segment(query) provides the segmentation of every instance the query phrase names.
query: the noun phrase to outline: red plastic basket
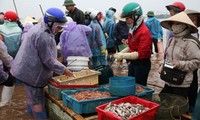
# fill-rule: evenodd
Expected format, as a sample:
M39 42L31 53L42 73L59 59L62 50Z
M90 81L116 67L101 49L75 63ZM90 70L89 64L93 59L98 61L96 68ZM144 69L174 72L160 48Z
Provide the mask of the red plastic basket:
M52 80L48 80L48 82L52 85L57 88L94 88L98 87L98 84L94 85L70 85L60 84Z
M116 104L124 103L128 102L132 104L137 104L137 103L141 104L145 107L151 108L145 112L133 117L128 119L129 120L155 120L156 114L157 109L158 111L159 106L160 105L153 102L148 101L134 96L130 96L126 97L110 102ZM98 120L122 120L121 118L114 114L110 112L104 110L104 108L110 103L106 103L106 104L101 105L97 107L96 106L96 110L98 113Z

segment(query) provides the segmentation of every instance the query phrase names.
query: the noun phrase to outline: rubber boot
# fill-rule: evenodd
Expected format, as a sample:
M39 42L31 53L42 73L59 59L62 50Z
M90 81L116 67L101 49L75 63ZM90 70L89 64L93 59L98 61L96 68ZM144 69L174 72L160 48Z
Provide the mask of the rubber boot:
M1 98L0 107L2 107L8 104L10 104L11 100L14 90L14 88L15 86L10 87L4 86L3 87Z

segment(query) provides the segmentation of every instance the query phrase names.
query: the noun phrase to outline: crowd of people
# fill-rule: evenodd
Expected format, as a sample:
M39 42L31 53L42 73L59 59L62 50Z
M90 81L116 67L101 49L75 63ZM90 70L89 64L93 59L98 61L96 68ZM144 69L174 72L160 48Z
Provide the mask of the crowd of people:
M12 97L16 80L21 81L24 85L27 102L27 112L35 117L35 119L48 119L45 107L45 99L44 88L54 73L60 75L64 74L68 76L75 77L72 71L67 68L67 58L70 56L82 56L90 58L91 70L99 66L111 64L115 61L121 65L124 58L128 66L128 76L135 76L136 83L146 86L148 77L151 67L151 54L164 55L163 65L160 65L160 73L168 63L173 69L177 69L186 73L181 84L177 84L171 83L167 80L163 79L165 83L161 93L170 93L182 96L188 100L189 106L189 112L193 113L192 120L196 120L200 119L200 114L198 110L200 107L200 94L198 90L198 69L200 65L200 46L198 28L200 25L200 12L191 9L187 9L183 3L179 2L175 2L166 6L171 16L167 19L160 22L155 16L153 11L148 11L147 18L145 22L142 6L135 2L131 2L125 5L122 10L118 12L115 8L111 7L107 10L104 17L102 12L93 8L90 8L84 12L77 8L73 0L65 0L63 6L66 6L67 13L57 8L50 8L46 10L42 22L37 22L34 18L30 18L21 24L17 14L12 11L8 11L0 12L0 82L3 87L1 98L0 107L8 105ZM166 42L166 48L163 47L163 32L162 27L167 29ZM58 48L60 49L59 60L57 54L59 53Z

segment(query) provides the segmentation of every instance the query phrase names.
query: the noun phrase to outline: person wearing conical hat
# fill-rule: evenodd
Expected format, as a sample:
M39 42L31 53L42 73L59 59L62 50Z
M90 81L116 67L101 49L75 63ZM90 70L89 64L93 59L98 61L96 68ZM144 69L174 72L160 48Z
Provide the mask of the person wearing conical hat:
M24 27L27 22L34 24L37 24L39 22L32 17L29 16L25 18L22 24L23 26Z
M188 100L189 104L189 109L192 114L193 112L197 97L198 85L198 76L200 75L200 71L196 70L193 73L194 75L192 83L189 90L191 90L188 92L193 94L189 94L188 98L189 102ZM194 10L188 9L186 10L185 11L185 12L189 17L192 21L196 27L200 27L200 12ZM191 34L199 40L199 32L197 33L196 33Z
M74 21L78 23L76 24L85 24L85 16L83 12L84 11L82 11L76 7L75 6L76 4L72 1L74 0L65 0L64 4L62 5L65 6L68 11L68 15L66 16L70 16L73 20Z
M172 83L166 82L164 87L161 92L162 93L170 93L175 94L188 98L190 84L192 83L193 77L193 71L199 68L200 64L200 52L199 45L195 40L195 38L190 34L192 33L196 33L199 31L190 19L185 12L181 12L165 20L161 21L161 26L169 30L173 31L174 35L170 40L166 47L164 63L167 63L172 65L173 69L177 69L186 72L186 75L183 81L180 85L176 85Z
M22 24L24 29L23 30L21 37L20 45L21 43L22 45L23 40L26 39L27 35L27 34L29 30L30 29L36 24L38 23L36 20L31 17L30 18L29 16L25 18Z
M192 21L197 28L199 28L200 26L200 12L196 11L197 10L188 9L184 11L186 12L186 13ZM198 39L200 39L199 34L199 32L194 34L193 33L194 37L196 37Z
M182 2L175 2L169 5L165 6L169 12L171 16L172 16L185 10L186 7L185 6ZM172 36L173 38L173 32L169 30L166 32L166 45L168 41Z

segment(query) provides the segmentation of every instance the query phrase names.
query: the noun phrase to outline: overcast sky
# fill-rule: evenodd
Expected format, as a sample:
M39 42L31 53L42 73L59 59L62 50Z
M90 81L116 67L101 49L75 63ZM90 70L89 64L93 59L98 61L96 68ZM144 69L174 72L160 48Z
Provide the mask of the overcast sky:
M78 8L84 11L88 9L89 8L93 8L103 12L104 13L106 12L104 11L110 7L115 7L119 13L122 9L124 5L130 2L138 2L142 7L144 16L149 10L153 10L156 14L161 13L168 13L168 12L165 7L167 5L171 4L177 0L74 0L74 2ZM37 18L35 19L39 19L39 17L42 17L41 9L40 9L39 5L41 5L43 10L44 11L49 8L52 7L57 7L65 11L65 7L61 5L63 5L64 0L15 0L15 1L17 8L18 13L20 18L24 18L27 16L33 16ZM11 10L15 11L14 5L13 4L13 0L0 0L0 11L6 12L5 11ZM200 11L200 7L199 0L179 0L179 1L184 3L186 7L186 8L195 10Z

